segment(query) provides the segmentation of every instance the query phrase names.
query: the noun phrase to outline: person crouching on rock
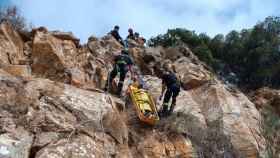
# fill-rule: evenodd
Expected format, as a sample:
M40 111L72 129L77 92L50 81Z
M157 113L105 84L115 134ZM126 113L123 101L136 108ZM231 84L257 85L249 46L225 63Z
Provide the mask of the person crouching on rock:
M168 65L164 67L161 77L162 81L162 90L160 98L161 101L163 95L164 95L163 106L162 104L162 109L159 114L160 114L161 117L170 116L173 111L176 104L176 99L180 92L180 80L172 69L170 64L168 64ZM169 111L168 108L169 102L171 98L172 96L172 101ZM165 96L164 94L165 91Z
M133 62L131 58L128 54L128 50L122 50L121 54L116 56L114 59L114 67L112 71L111 71L108 79L105 86L104 90L107 91L109 85L109 90L112 86L112 83L114 79L117 75L119 72L120 74L120 78L118 83L116 95L121 96L121 92L122 92L123 85L126 75L127 72L129 71L133 74L132 68ZM130 75L132 76L134 75Z
M119 33L119 30L120 28L117 24L112 31L110 33L123 47L124 45L124 43L122 38Z

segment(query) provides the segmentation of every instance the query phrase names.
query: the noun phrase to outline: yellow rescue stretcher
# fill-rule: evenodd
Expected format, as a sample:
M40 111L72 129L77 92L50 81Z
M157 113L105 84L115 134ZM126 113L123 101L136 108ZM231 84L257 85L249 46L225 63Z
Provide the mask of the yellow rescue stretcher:
M135 106L138 116L140 120L141 121L150 125L155 125L159 120L159 118L156 106L153 99L150 94L146 90L138 88L136 85L131 84L128 88L128 91L133 104Z

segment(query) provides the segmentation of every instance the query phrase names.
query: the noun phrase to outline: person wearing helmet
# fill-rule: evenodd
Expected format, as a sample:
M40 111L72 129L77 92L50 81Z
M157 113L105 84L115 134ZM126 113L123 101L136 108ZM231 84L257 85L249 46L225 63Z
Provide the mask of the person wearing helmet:
M164 94L164 97L162 108L162 112L161 110L160 115L162 117L168 116L173 112L174 108L176 105L176 99L180 92L180 79L176 76L175 72L173 72L170 64L169 63L167 67L164 67L163 72L161 76L162 82L162 91L160 97L160 101L162 98ZM172 101L169 111L168 108L169 102L171 98L172 96ZM165 92L165 96L164 93L164 91Z
M141 45L144 45L146 41L146 39L142 37L139 36L141 35L137 32L135 32L134 36L136 41Z
M124 43L122 38L119 34L119 30L120 28L117 24L112 31L110 33L120 44L124 46Z
M136 39L139 38L140 38L140 34L137 32L136 31L134 35Z
M128 33L127 39L130 39L135 40L135 36L133 32L133 30L134 29L130 28L128 30L129 35Z
M123 84L126 76L126 74L129 70L130 71L132 75L133 73L132 68L133 62L131 58L128 54L128 50L122 50L121 54L116 56L115 55L114 62L114 67L112 71L110 73L108 81L106 83L105 87L105 91L108 91L108 85L110 89L112 86L112 82L117 75L119 73L120 73L120 77L117 88L117 95L120 96L122 91Z

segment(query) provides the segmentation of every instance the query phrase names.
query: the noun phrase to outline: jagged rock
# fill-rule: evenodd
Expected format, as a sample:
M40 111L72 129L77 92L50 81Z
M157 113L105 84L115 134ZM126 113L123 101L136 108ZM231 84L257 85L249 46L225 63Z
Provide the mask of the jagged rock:
M25 41L24 48L24 55L28 57L28 59L27 59L25 60L29 62L27 63L22 64L24 65L28 65L26 64L30 65L31 63L30 59L29 59L31 57L32 53L32 41L27 41L26 43Z
M108 72L110 72L113 68L113 60L116 55L120 54L122 49L123 49L123 46L111 36L107 35L100 39L98 39L93 36L89 38L87 45L88 48L91 53L95 58L89 61L88 67L91 67L92 73L91 71L92 77L92 79L96 85L96 87L104 89L106 81L108 76Z
M76 38L73 34L72 32L64 32L56 31L52 31L51 34L55 37L62 40L69 40L74 42L77 48L78 46L79 48L79 45L80 39Z
M184 46L180 46L176 47L168 48L164 49L163 47L149 48L144 49L138 48L131 48L130 50L131 54L135 61L135 62L140 68L143 74L155 75L159 76L161 75L160 70L168 63L172 64L175 70L181 78L182 85L184 89L189 90L187 89L192 89L200 86L204 84L213 79L211 72L205 69L205 65L201 62L199 62L198 58L192 53L188 47Z
M262 109L266 107L264 106L269 106L273 107L280 117L280 91L275 89L265 88L261 88L251 94L250 93L252 100L255 104L258 109Z
M186 47L170 47L172 48L167 48L164 52L163 57L166 59L168 59L172 61L175 61L181 58L182 57L187 56L187 53L192 52L188 49L189 50L183 50L185 51L181 50L185 48Z
M52 82L41 80L37 80L27 83L26 88L28 94L33 94L34 97L40 95L39 106L39 112L43 118L37 117L30 122L36 125L42 126L44 125L48 126L41 129L48 131L63 130L70 131L76 128L77 126L87 131L91 134L95 131L98 131L104 129L122 143L126 138L125 129L124 125L119 122L118 113L113 109L112 102L109 97L102 93L86 91L69 86L60 84L56 85ZM40 121L47 121L45 123Z
M193 90L187 91L181 91L180 96L176 99L178 100L177 105L174 110L174 114L169 119L168 126L169 131L175 131L181 133L185 133L191 137L194 142L200 141L202 148L215 148L215 143L210 141L216 140L217 149L225 148L223 152L232 152L231 155L238 155L242 157L250 157L255 158L259 156L263 156L265 149L265 141L261 134L261 124L260 126L261 117L253 103L249 101L247 97L240 92L230 93L225 86L218 82L211 84L206 84ZM152 77L147 76L145 80L151 92L154 96L159 96L161 91L160 80ZM223 151L215 151L219 153Z
M29 65L7 65L1 68L3 69L3 70L15 76L22 77L31 77L31 69Z
M145 52L145 49L134 47L136 48L131 48L130 47L129 52L131 56L134 60L135 64L138 65L141 70L144 74L154 74L154 69L153 69L156 62L155 61L157 60L155 60L153 55L150 55Z
M209 128L215 128L216 132L221 131L221 134L225 135L229 139L232 144L232 148L238 152L241 157L253 157L264 156L265 146L265 141L261 133L261 117L257 110L252 102L250 102L246 96L240 92L229 92L225 86L219 83L215 84L205 85L196 90L192 94L194 99L198 102L201 107L202 112L208 124Z
M88 65L86 67L87 73L88 73L90 78L89 78L95 85L95 87L102 89L104 88L108 77L109 71L113 70L112 69L112 67L111 63L105 62L103 59L97 58L90 60Z
M173 64L175 67L175 69L178 74L181 78L182 85L185 90L192 89L200 86L206 83L211 80L212 80L211 73L204 68L201 64L196 64L192 62L191 61L190 59L186 57L183 57L179 59Z
M86 74L82 71L76 68L70 68L72 69L67 69L66 72L69 78L68 77L68 81L65 81L71 84L72 85L77 86L75 87L80 87L85 83L86 79Z
M55 132L44 132L42 133L41 133L37 135L33 144L33 149L34 147L37 148L42 148L47 145L56 141L59 140L60 134Z
M193 158L195 157L195 155L191 142L183 137L178 136L173 134L172 138L171 138L164 136L160 137L161 135L162 134L153 133L152 134L141 139L143 140L139 142L137 149L138 147L138 152L142 153L142 157L164 158L172 157Z
M1 134L0 137L0 157L3 158L29 158L30 154L31 147L33 142L33 136L25 131L21 129L17 129L14 133L9 133Z
M78 86L85 84L87 75L82 67L88 63L88 57L89 57L87 53L80 53L76 47L73 41L69 40L62 40L55 38L52 34L47 32L45 33L40 31L36 31L35 36L33 42L32 57L33 61L32 68L32 73L38 77L47 78L56 81L71 83Z
M109 35L107 35L100 39L96 39L95 37L90 37L88 42L87 45L90 50L94 56L98 57L102 59L106 59L105 62L108 63L112 61L114 55L118 54L123 48L123 46L111 36Z
M76 157L86 158L99 157L133 158L152 157L183 157L187 158L198 157L247 157L251 158L264 157L265 147L265 141L261 132L261 117L254 105L247 97L237 90L230 89L219 81L195 55L184 45L172 48L145 48L130 40L129 53L140 68L141 74L148 74L153 76L144 76L145 86L151 93L160 110L162 104L158 99L161 89L161 80L155 76L159 76L162 68L167 63L171 63L181 78L182 90L177 100L177 104L172 115L167 118L162 118L155 127L148 127L140 123L133 106L121 98L117 99L105 93L99 89L104 87L109 72L112 68L112 59L124 48L115 39L108 35L100 39L91 36L86 46L79 46L74 42L78 39L69 33L57 32L50 32L45 28L34 29L23 42L17 33L10 28L8 24L3 23L0 27L0 121L0 157L15 157L10 154L21 153L19 157L53 158ZM279 107L279 91L268 91L257 93L253 99L258 107L269 104ZM126 79L123 92L125 92L130 81ZM32 76L28 69L31 64Z
M46 78L57 81L63 81L65 76L64 75L64 70L68 68L71 68L75 66L74 60L73 60L76 55L77 51L75 45L70 41L61 41L53 37L51 34L38 31L37 31L34 38L33 42L32 57L33 61L32 68L32 73L39 77Z
M154 71L157 71L157 67L161 67L160 63L162 59L162 54L164 50L162 47L150 48L145 48L145 49L137 47L135 47L129 49L130 54L133 58L136 65L140 68L142 73L148 75L155 75L156 72Z
M0 24L0 62L6 64L20 64L20 60L23 60L25 57L23 51L24 44L19 34L14 30L12 28L9 23L5 22L4 22Z
M108 141L106 142L110 144L106 144L101 141L94 141L92 138L85 135L79 135L69 140L67 139L63 139L54 144L50 144L45 148L40 151L36 154L36 158L65 158L69 157L86 158L111 157L113 156L109 154L116 154L114 153L110 153L110 150L114 150L114 144L111 144L112 143ZM105 139L107 138L102 138Z
M57 132L71 133L81 132L93 137L98 132L108 133L105 135L110 135L115 141L121 144L127 144L127 129L116 110L113 101L110 97L103 93L86 91L59 83L56 83L52 81L41 79L36 79L23 81L14 77L3 71L0 73L1 83L1 92L6 95L1 95L0 99L1 111L7 111L14 114L9 117L22 118L22 125L33 133L37 133L39 137L43 133Z
M197 64L199 63L199 60L193 53L189 48L189 47L185 45L181 45L179 46L167 48L163 51L162 52L163 58L168 59L172 61L175 61L183 57L187 57L190 61L191 62Z
M0 69L0 110L9 112L10 113L16 115L22 115L26 114L28 107L29 106L31 102L28 102L24 95L25 93L23 89L23 82L19 79L14 77L10 74ZM26 101L26 104L22 105L21 102L23 102Z

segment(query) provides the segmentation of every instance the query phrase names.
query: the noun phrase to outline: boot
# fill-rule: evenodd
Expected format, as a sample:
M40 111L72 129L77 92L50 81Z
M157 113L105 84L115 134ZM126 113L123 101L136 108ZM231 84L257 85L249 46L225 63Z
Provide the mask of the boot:
M117 96L121 97L122 90L123 86L123 82L121 81L119 81L116 94Z
M169 116L173 113L175 106L175 104L173 103L170 108L168 112L168 116Z
M162 107L163 107L159 114L161 118L162 117L166 117L168 113L168 105L164 103Z

